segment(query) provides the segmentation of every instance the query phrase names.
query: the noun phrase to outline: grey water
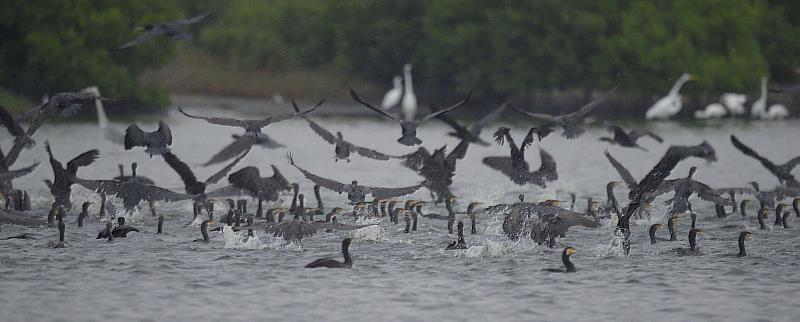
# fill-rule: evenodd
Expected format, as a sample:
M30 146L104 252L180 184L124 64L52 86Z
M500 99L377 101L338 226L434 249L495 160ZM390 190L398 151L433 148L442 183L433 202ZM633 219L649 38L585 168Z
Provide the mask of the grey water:
M649 224L666 221L665 197L657 199L650 218L635 223L632 253L625 257L615 245L612 223L595 230L573 228L552 250L525 239L510 241L501 232L502 217L479 214L477 235L466 235L469 250L443 251L455 237L447 233L445 221L421 220L419 230L405 235L400 227L384 222L356 231L318 234L293 245L260 231L247 242L232 232L212 232L210 244L191 242L201 237L197 222L192 223L191 202L158 203L158 211L166 216L164 235L156 235L156 221L146 208L129 220L142 231L109 243L94 239L104 224L95 219L99 205L92 205L93 220L78 229L76 209L66 219L68 249L49 249L46 242L59 238L57 229L2 226L0 238L28 231L35 239L0 241L0 309L2 321L95 321L118 320L144 321L269 320L292 321L432 321L607 320L630 321L796 321L800 319L800 221L792 215L789 228L757 229L754 204L745 220L737 214L717 220L713 205L693 198L699 226L707 233L699 239L703 256L678 257L672 249L687 245L688 218L678 224L679 241L650 245L647 235ZM608 132L596 125L576 141L567 141L555 133L526 154L532 168L538 168L538 148L546 149L557 160L559 180L543 188L517 185L481 163L482 157L508 154L507 146L470 146L466 158L459 161L452 189L460 198L455 210L463 212L472 200L490 205L515 202L522 192L528 200L567 199L570 191L578 195L577 209L585 209L587 196L605 202L604 184L620 178L601 153L607 149L639 179L655 164L670 144L693 145L707 139L716 150L719 161L709 164L696 158L680 163L671 177L684 177L692 165L700 168L695 178L717 187L746 186L750 180L770 189L778 182L756 161L740 154L729 142L730 133L778 163L798 155L798 122L724 122L703 124L651 123L646 126L665 138L664 145L641 139L648 152L605 145L597 140ZM334 163L333 149L298 119L272 125L264 131L287 148L271 150L256 147L241 164L260 167L263 176L270 176L273 163L309 197L314 186L286 161L284 154L291 151L297 164L311 172L344 182L356 179L364 185L392 187L414 185L423 179L394 160L378 161L352 156L351 161ZM91 147L101 150L101 157L93 166L79 170L80 178L107 179L117 175L117 164L139 162L139 174L152 178L161 186L183 192L181 180L159 157L150 158L141 150L127 151L104 139L94 123L68 124L46 124L35 138L40 144L22 154L17 167L41 160L38 170L15 183L33 194L34 213L45 214L52 200L42 181L52 175L42 143L47 139L62 163ZM203 180L222 166L199 166L230 141L239 129L210 125L172 112L164 119L172 126L173 149ZM311 116L330 131L340 130L351 142L397 156L415 151L394 142L400 133L396 124L369 117ZM320 257L340 258L340 241L345 237L353 237L354 269L303 269L304 265ZM455 147L457 140L445 135L449 128L435 121L422 127L419 134L429 151L442 146ZM576 274L553 274L542 269L562 267L560 256L564 246L575 246ZM519 140L528 132L522 120L511 124L497 122L482 134L490 142L492 132L502 124L512 127L512 135ZM752 230L755 238L747 244L749 257L736 258L738 232ZM99 200L96 194L75 185L72 195L73 204ZM344 206L347 197L322 189L325 207ZM237 112L194 110L205 114L240 116ZM423 189L408 198L429 200L429 192ZM616 195L624 206L628 189L619 187ZM156 120L139 123L146 132L156 128ZM286 194L279 203L287 206L292 196ZM0 145L9 146L10 137L0 137ZM446 212L439 205L425 212ZM112 127L122 130L127 125L113 122ZM312 196L307 205L316 206Z

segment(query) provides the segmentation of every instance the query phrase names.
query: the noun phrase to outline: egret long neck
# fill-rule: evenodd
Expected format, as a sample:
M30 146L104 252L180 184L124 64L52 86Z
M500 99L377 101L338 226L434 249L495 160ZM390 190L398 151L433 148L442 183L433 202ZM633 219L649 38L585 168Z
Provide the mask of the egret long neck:
M670 91L669 95L672 96L676 96L684 84L688 81L688 77L681 77L675 83Z

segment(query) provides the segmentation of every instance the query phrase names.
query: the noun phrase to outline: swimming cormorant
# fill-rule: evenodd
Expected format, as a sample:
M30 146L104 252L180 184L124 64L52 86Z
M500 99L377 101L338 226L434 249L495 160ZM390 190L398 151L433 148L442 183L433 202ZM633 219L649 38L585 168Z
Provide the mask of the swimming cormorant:
M575 112L555 116L547 114L528 112L511 104L511 108L519 112L520 113L541 121L546 122L538 127L542 128L550 128L554 126L559 126L563 128L562 136L571 140L579 137L586 131L582 127L583 120L590 112L614 93L620 85L618 84L603 96L583 106Z
M84 202L82 205L82 210L78 217L78 227L83 227L83 223L86 218L89 217L88 213L88 209L92 202Z
M63 221L64 220L59 220L58 226L59 232L59 242L49 241L47 245L51 248L64 248L68 246L68 245L65 241L65 225Z
M160 121L159 124L159 128L153 132L145 132L140 129L137 124L132 124L126 129L124 146L125 150L130 150L135 147L145 147L145 152L150 156L164 154L162 153L170 151L169 147L172 143L172 138L171 131L167 123Z
M375 107L361 99L354 90L350 89L351 96L354 100L381 115L389 119L398 122L401 126L402 136L396 141L404 145L411 146L422 144L422 142L416 135L418 127L439 115L452 111L468 102L471 96L471 92L461 101L451 106L431 113L419 119L411 118L403 118L391 114L381 109Z
M765 223L765 219L769 218L768 217L768 213L769 209L767 208L761 208L758 213L757 218L760 228L760 229L764 230L768 229L768 228Z
M344 262L340 262L336 260L329 258L324 258L316 260L306 265L305 268L351 268L353 264L353 261L349 252L349 247L351 243L351 238L347 238L342 241L342 253L344 258Z
M112 235L116 238L126 238L128 233L133 232L138 232L140 231L136 228L131 226L126 226L126 222L124 217L119 217L117 218L118 222L118 226L113 229L112 231Z
M214 219L208 219L204 221L203 221L200 227L201 233L203 238L194 240L193 242L201 242L206 243L210 242L210 238L208 232L208 227L209 225L214 223Z
M190 40L192 35L183 31L181 28L195 24L200 22L210 15L208 13L203 13L203 14L187 19L161 23L152 24L148 24L134 28L135 31L144 31L136 39L121 46L117 49L123 49L140 45L156 37L164 37L176 40Z
M571 261L569 257L576 253L575 248L571 247L567 247L563 250L561 258L564 265L566 269L545 269L545 271L559 273L573 273L577 271L573 263Z
M690 247L688 249L684 247L678 248L674 250L680 255L689 256L703 255L700 251L699 247L697 247L696 238L698 235L702 235L704 233L703 229L695 228L690 230L689 235L689 243Z
M453 242L446 247L445 250L469 249L464 239L463 228L463 221L459 221L457 226L458 232L458 240Z
M742 231L744 232L740 232L738 239L739 253L736 255L739 257L743 257L747 256L747 254L745 248L745 241L748 240L752 240L752 233L748 231Z

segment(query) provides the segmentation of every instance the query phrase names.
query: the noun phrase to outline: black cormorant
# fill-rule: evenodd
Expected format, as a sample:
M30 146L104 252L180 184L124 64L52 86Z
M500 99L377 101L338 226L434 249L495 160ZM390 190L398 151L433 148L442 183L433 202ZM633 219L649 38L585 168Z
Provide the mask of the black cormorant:
M422 144L422 142L416 135L418 127L437 116L451 111L463 105L468 102L471 96L471 92L461 101L451 106L431 113L419 119L405 119L391 114L381 109L375 107L361 99L354 90L350 89L350 94L354 100L381 115L389 119L398 122L401 126L402 136L396 141L404 145L411 146Z
M800 187L800 184L797 180L791 173L794 168L800 163L800 156L796 157L781 165L776 164L761 156L756 152L741 142L733 135L731 135L730 139L733 145L744 154L760 161L763 166L774 175L776 176L781 184L789 187L796 188Z
M736 255L739 257L743 257L747 256L747 254L745 248L745 241L748 240L752 240L752 233L748 231L742 231L744 232L740 232L738 239L739 253Z
M458 235L458 240L453 242L446 247L445 250L447 250L468 249L469 248L466 243L464 237L463 230L463 226L464 226L462 221L459 221L457 225Z
M336 260L329 258L324 258L316 260L306 265L305 268L351 268L353 264L353 261L349 252L349 247L351 243L351 238L347 238L342 241L342 254L344 258L344 262L340 262Z
M496 120L499 115L507 108L508 104L504 103L497 108L484 116L470 128L468 129L457 122L445 114L441 114L436 117L438 119L449 125L455 132L448 132L447 135L455 137L463 141L465 141L483 146L489 146L489 143L484 141L479 137L484 128Z
M170 128L165 122L161 121L159 123L159 128L153 132L145 132L139 128L137 124L130 125L126 130L124 146L125 150L130 150L135 147L145 147L145 152L152 157L154 155L160 155L166 152L170 151L169 147L172 143L172 137Z
M45 140L45 148L49 156L51 166L53 171L54 181L44 180L48 186L52 195L55 197L55 204L62 205L67 208L71 208L70 193L71 195L71 186L77 182L75 177L79 168L91 165L98 158L100 154L98 150L94 149L85 152L74 158L68 162L65 169L59 161L54 158L49 142Z
M627 132L620 127L615 125L608 125L606 128L614 134L613 138L605 137L598 138L600 140L612 144L616 144L623 147L638 148L646 152L648 151L639 145L636 141L643 136L647 136L660 143L664 142L662 138L651 131L635 129Z
M614 93L620 85L617 85L603 96L583 106L578 110L571 113L555 116L547 114L528 112L511 104L511 108L523 114L546 123L538 126L541 128L550 128L554 126L559 126L563 128L562 136L571 140L579 137L586 131L582 127L583 120L590 112Z
M696 242L696 237L703 234L703 230L698 228L690 229L689 236L689 242L690 248L681 247L674 250L680 255L691 256L702 255L698 246Z
M576 268L569 258L576 253L576 249L572 247L567 247L563 250L561 258L564 265L566 269L545 269L545 271L559 273L572 273L576 272Z

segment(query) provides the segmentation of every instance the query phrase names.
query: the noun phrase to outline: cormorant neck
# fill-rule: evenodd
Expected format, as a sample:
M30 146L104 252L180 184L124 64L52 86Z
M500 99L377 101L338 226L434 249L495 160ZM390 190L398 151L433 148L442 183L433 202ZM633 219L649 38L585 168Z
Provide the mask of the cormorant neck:
M208 233L208 221L204 221L201 225L201 233L203 237L203 240L207 242L210 240Z
M342 246L342 252L344 259L344 264L347 265L352 265L352 259L349 252L349 243L345 242Z
M119 163L118 167L120 175L120 177L124 177L124 165L120 164Z
M741 234L743 235L740 235L738 241L739 251L738 256L743 257L741 256L746 256L745 241L745 235Z
M696 228L696 221L697 215L694 213L692 213L690 214L692 222L691 223L691 227L692 229Z
M64 243L65 239L65 223L64 225L63 221L60 221L58 225L59 231L59 239L60 243Z
M670 241L676 241L677 239L677 234L675 230L674 229L674 221L670 220L668 223L668 229L670 233Z
M784 209L783 204L778 204L775 213L775 218L774 226L777 227L782 225L782 216L781 218L783 207Z
M131 166L132 170L132 174L131 176L132 178L137 176L137 164L135 163L134 162Z
M656 225L652 225L649 230L649 235L651 243L652 244L656 244L657 242L655 234L657 230L658 229Z
M746 210L747 200L743 200L740 205L740 208L741 214L743 218L746 217Z
M577 270L576 269L573 263L571 262L570 257L565 250L562 254L562 261L566 268L566 271L569 272L574 272Z
M314 192L317 203L317 209L323 210L324 208L322 199L320 195L320 187L319 185L315 185L314 188Z
M696 233L695 231L691 231L689 235L689 239L690 249L693 251L697 250L696 249Z
M800 218L800 198L795 198L793 201L793 208L795 212L796 216Z

